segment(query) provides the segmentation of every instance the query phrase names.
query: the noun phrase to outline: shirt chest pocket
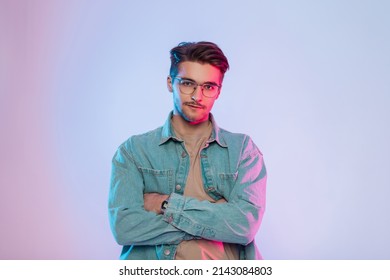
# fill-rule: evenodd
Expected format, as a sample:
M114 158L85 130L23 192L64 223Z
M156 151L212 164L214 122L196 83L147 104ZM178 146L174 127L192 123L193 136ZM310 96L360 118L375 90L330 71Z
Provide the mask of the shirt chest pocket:
M149 193L156 192L162 194L170 194L172 189L173 183L173 170L170 169L166 170L161 170L146 168L139 168L140 172L142 173L144 184L144 191L145 193Z
M218 178L217 182L218 182L217 186L217 190L224 198L228 200L230 196L230 194L235 185L237 180L238 172L234 173L218 173Z

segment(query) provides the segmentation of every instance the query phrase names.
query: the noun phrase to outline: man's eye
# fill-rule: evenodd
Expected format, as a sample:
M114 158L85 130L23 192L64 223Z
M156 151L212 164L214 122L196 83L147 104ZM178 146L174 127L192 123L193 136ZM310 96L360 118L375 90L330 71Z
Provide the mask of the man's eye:
M182 80L181 83L181 85L188 87L194 87L194 83L190 81Z
M204 84L203 87L205 90L210 90L208 91L214 90L215 86L211 84Z

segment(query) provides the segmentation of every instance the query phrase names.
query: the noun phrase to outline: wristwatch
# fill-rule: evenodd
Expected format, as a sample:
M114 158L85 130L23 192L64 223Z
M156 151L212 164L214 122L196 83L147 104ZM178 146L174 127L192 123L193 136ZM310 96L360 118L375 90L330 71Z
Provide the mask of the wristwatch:
M168 205L168 200L164 200L161 205L161 209L163 213L166 209Z

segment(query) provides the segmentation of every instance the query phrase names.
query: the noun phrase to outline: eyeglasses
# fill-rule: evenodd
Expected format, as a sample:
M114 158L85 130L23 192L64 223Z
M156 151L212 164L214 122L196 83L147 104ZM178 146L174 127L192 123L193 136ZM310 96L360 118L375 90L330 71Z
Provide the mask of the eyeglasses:
M189 95L193 94L198 86L200 86L202 94L206 97L211 98L215 97L219 92L221 85L217 85L216 83L212 83L208 82L201 84L199 84L192 80L179 77L175 77L172 79L177 79L179 82L179 88L181 92L181 93Z

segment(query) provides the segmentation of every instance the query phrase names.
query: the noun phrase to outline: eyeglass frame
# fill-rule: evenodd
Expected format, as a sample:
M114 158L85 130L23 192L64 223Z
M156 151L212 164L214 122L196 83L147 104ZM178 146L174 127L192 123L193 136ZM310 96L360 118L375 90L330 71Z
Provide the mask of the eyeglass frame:
M188 78L184 78L179 76L174 76L176 77L172 77L172 80L178 79L180 82L184 80L194 83L195 86L192 92L190 93L185 93L181 91L180 84L179 85L179 89L182 94L189 95L193 95L198 87L201 87L201 92L203 96L209 98L213 98L218 95L222 86L223 85L219 85L213 82L206 82L202 84L198 84L197 82L193 80ZM204 94L204 90L203 86L205 85L207 85L216 86L218 89L215 95L213 96L208 96Z

